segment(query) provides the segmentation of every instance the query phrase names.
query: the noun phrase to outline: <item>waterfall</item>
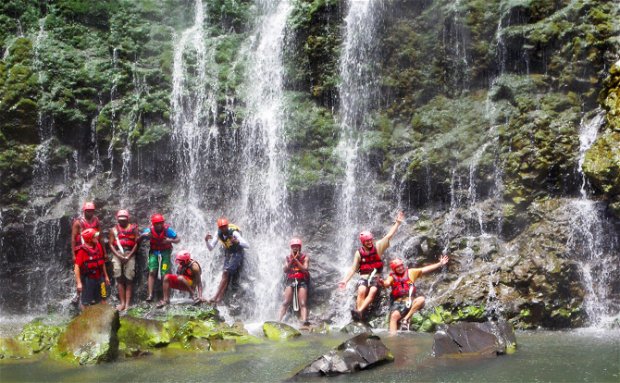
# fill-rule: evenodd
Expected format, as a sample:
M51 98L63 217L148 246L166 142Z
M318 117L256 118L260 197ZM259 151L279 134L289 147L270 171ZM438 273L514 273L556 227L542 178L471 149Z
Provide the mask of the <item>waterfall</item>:
M248 314L253 319L273 319L280 301L280 278L283 260L288 251L288 238L299 233L290 233L291 213L288 208L286 178L288 158L286 151L286 139L283 131L286 114L286 109L283 90L283 51L286 23L292 7L288 0L264 0L259 3L264 13L258 24L256 34L251 38L252 44L246 83L246 95L247 115L242 124L242 139L244 143L239 169L243 169L243 181L241 187L241 197L237 211L243 214L240 223L247 228L247 236L251 247L245 260L245 269L250 282L244 289L255 296L249 298L254 302Z
M347 15L345 19L346 29L339 67L341 79L339 90L340 102L340 137L336 152L340 155L344 170L344 179L337 196L336 232L337 266L343 276L351 266L354 252L359 243L356 234L365 229L370 229L374 222L376 198L373 179L370 168L360 153L363 143L363 134L370 122L368 117L375 99L377 79L371 64L376 55L376 43L375 38L378 22L378 12L382 2L369 0L361 1L350 1ZM348 295L339 294L334 307L337 313L337 322L343 322L348 319Z
M175 249L188 249L201 265L203 272L202 278L205 283L205 295L214 290L219 275L214 263L216 257L207 254L203 238L205 230L213 220L208 222L203 212L204 196L203 190L211 174L213 165L211 153L217 144L216 138L218 133L214 123L217 113L216 94L218 87L217 76L208 69L214 67L213 50L208 50L204 29L205 15L202 0L195 0L194 5L194 24L174 38L171 108L172 112L172 138L177 163L172 205L174 210L166 219L179 235L181 242ZM153 209L161 209L155 205Z
M585 292L583 307L587 315L589 324L594 327L603 327L613 321L613 315L618 313L618 307L613 307L608 299L611 293L611 285L614 275L618 270L618 263L614 256L617 251L617 245L615 239L609 234L615 231L604 218L605 210L604 204L589 199L587 181L582 169L586 152L594 142L605 119L605 112L600 112L589 120L582 119L579 135L580 141L578 164L577 170L581 176L580 198L571 200L569 207L570 211L570 222L568 246L573 253L579 267Z

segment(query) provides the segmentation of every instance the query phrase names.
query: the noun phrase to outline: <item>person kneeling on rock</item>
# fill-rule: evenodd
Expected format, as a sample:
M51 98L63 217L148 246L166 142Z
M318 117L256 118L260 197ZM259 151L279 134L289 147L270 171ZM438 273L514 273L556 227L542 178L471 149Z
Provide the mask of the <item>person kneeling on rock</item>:
M163 282L163 300L156 306L160 308L170 304L170 288L192 293L195 305L205 301L202 294L201 268L198 262L192 259L188 250L182 250L176 254L175 263L178 263L177 274L165 274Z
M406 268L403 261L397 258L390 262L390 267L393 271L386 280L380 282L385 287L391 287L391 300L389 326L389 331L391 335L396 335L399 323L408 324L411 317L425 305L425 297L416 295L415 281L422 275L434 271L447 264L449 260L448 255L443 255L438 263L419 268Z

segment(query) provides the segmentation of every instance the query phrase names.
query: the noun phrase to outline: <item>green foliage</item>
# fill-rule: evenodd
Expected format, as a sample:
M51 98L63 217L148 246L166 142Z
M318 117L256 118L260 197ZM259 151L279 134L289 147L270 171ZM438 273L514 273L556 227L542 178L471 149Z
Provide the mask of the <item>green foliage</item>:
M64 329L62 327L53 325L46 325L39 321L34 321L24 326L17 339L29 348L32 353L37 353L51 349L55 345Z

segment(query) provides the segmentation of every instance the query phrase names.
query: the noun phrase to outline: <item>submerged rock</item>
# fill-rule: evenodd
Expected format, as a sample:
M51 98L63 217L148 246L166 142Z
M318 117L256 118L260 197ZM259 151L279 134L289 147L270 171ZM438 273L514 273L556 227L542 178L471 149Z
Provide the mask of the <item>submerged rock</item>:
M506 322L488 322L482 323L462 322L446 326L434 334L433 355L436 357L451 356L494 357L498 355L512 352L516 347L516 339L512 327Z
M264 323L263 327L263 331L266 337L271 340L288 340L288 339L301 336L300 332L294 328L286 324L279 322L275 322L269 321Z
M86 307L82 313L71 321L65 331L60 337L57 344L53 350L53 356L60 359L81 364L95 364L114 360L118 353L119 344L117 333L120 325L118 311L106 304L99 304L92 306Z
M291 380L303 379L313 375L318 376L328 375L327 376L345 373L352 373L378 365L387 362L391 362L395 359L389 349L384 345L379 337L370 333L364 333L351 338L319 358L295 374Z
M356 321L352 321L341 329L340 331L344 333L351 334L353 334L372 333L372 329L367 323Z

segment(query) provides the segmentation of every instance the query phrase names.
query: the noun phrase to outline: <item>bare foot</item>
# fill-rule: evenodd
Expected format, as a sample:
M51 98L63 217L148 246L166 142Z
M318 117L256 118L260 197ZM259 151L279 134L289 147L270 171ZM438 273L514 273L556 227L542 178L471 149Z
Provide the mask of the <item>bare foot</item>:
M120 311L124 311L125 310L125 306L124 304L120 304L116 306L116 310Z
M162 308L169 304L169 301L167 301L161 300L157 305L156 307L158 308Z

